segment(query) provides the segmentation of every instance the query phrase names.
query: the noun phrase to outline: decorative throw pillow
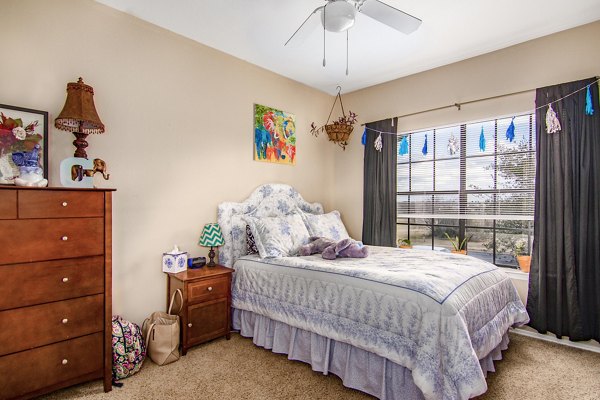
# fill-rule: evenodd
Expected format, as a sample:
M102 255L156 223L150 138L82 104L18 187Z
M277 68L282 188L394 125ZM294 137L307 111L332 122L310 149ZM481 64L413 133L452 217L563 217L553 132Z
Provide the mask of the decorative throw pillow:
M332 239L336 241L349 238L349 235L341 219L339 211L335 210L325 214L316 214L302 213L303 219L311 237L322 237Z
M258 253L258 252L253 234L249 225L246 225L246 242L247 254L254 254Z
M270 258L292 256L297 254L301 246L308 243L309 235L308 231L302 218L299 214L291 214L286 216L274 217L267 217L259 218L247 216L245 219L249 226L253 235L258 253L261 258Z

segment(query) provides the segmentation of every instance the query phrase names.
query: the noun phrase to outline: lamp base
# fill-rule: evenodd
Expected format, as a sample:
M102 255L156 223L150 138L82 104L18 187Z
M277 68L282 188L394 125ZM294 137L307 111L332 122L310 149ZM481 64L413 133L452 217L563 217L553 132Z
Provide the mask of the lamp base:
M73 145L77 148L74 154L74 157L83 158L88 158L87 154L85 149L88 147L88 142L87 144L86 138L88 135L87 133L77 132L73 132L76 138L77 139L73 141Z
M214 262L215 252L213 247L211 246L210 250L208 254L209 258L209 262L207 264L208 267L212 267L216 266L216 263Z

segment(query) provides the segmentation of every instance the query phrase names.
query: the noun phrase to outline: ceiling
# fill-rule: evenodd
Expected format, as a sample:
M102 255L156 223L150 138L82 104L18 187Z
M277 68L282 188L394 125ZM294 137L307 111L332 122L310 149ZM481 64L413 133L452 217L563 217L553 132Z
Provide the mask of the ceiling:
M291 48L283 45L315 8L324 5L325 1L310 0L95 0L97 1L234 56L332 95L339 84L345 93L482 54L600 19L600 0L594 0L451 0L382 0L388 4L423 20L419 30L409 35L405 35L358 13L355 25L349 31L349 75L346 77L346 34L327 32L327 65L323 68L323 30L318 29L308 36L303 44Z

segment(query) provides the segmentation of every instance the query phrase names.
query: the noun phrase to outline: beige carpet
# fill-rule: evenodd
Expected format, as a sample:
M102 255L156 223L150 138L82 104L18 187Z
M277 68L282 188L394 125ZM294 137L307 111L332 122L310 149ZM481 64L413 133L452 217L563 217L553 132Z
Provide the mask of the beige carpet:
M84 384L53 393L44 399L204 399L208 400L233 398L251 400L292 399L372 399L372 397L342 386L341 380L334 376L326 376L312 371L309 365L287 360L286 356L276 354L253 345L252 341L233 334L231 340L220 339L196 347L174 364L159 368L148 359L139 373L125 380L123 388L115 388L105 395L100 381ZM583 351L518 335L512 334L508 352L504 352L504 360L496 363L497 371L488 376L489 391L478 399L504 400L527 399L562 400L566 399L591 400L600 398L600 354Z

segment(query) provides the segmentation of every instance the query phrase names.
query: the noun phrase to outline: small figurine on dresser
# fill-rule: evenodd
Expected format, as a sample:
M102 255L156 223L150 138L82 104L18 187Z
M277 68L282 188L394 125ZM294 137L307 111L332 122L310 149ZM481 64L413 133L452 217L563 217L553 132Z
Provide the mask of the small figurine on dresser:
M19 167L19 176L14 181L16 186L46 187L48 184L48 180L43 177L43 170L39 165L39 153L41 146L37 143L32 150L28 152L16 152L12 154L12 158L15 165Z

